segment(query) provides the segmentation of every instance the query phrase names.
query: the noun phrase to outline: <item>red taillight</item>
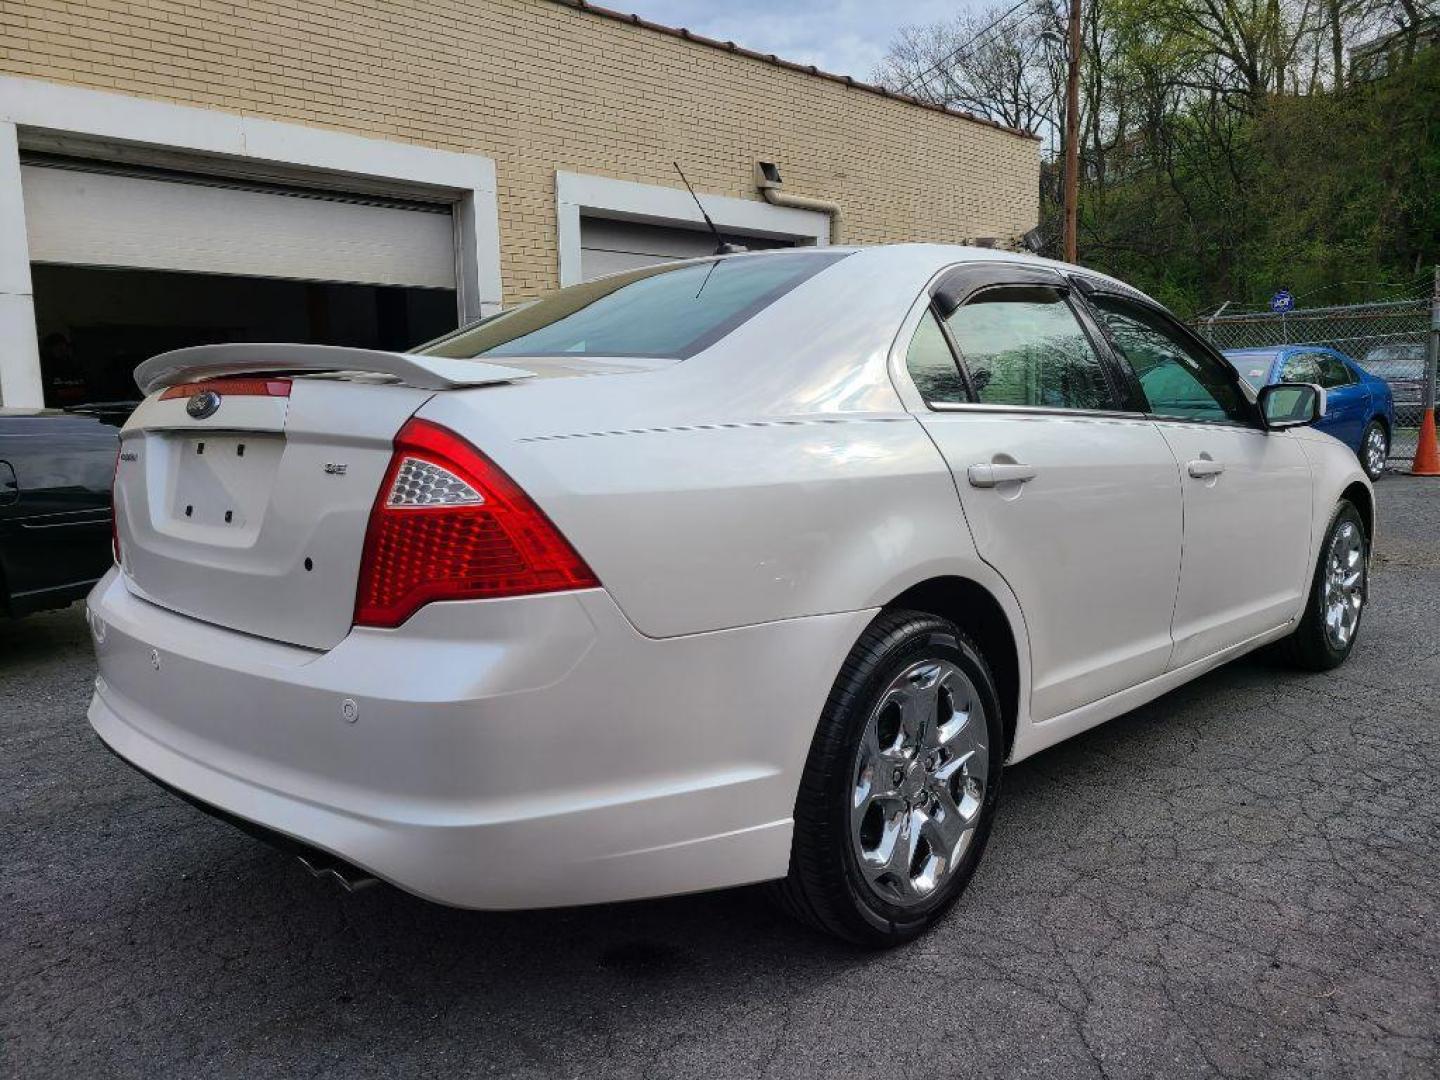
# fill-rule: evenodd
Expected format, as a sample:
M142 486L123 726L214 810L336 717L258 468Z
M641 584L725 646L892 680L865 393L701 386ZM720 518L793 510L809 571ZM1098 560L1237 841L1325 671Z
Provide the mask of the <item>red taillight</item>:
M187 398L204 391L212 391L223 396L254 396L289 397L291 393L291 382L287 379L245 378L223 378L170 386L161 395L161 401L182 397Z
M397 627L422 606L433 601L492 598L596 587L599 583L594 574L546 516L508 476L477 449L451 431L429 422L411 419L395 438L395 451L371 513L360 570L355 613L356 626Z

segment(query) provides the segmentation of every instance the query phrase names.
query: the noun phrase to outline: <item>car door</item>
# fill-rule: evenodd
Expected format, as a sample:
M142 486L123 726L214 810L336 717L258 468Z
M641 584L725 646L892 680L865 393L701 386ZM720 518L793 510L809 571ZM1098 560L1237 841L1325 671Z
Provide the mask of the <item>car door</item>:
M118 443L117 429L90 418L49 413L8 418L0 429L0 449L7 464L0 471L0 556L13 614L21 614L45 605L67 590L80 590L101 576L111 564L110 488Z
M1127 411L1113 364L1099 346L1099 333L1074 307L1065 281L1046 268L969 265L943 279L909 343L906 365L925 404L918 416L950 467L978 553L1006 579L1022 607L1030 642L1033 718L1049 719L1164 673L1171 649L1170 626L1180 555L1183 509L1174 459L1155 426L1138 412Z
M1326 414L1314 427L1333 435L1353 448L1358 448L1369 414L1371 398L1366 387L1353 377L1349 368L1339 356L1328 352L1316 351L1289 355L1282 364L1279 380L1287 382L1316 382L1326 390ZM1300 378L1301 373L1312 377Z
M1174 602L1172 670L1277 628L1296 615L1310 578L1311 478L1307 458L1290 432L1266 432L1233 369L1161 309L1135 297L1093 292L1088 299L1145 399L1145 406L1174 455L1183 492L1184 538L1180 583Z

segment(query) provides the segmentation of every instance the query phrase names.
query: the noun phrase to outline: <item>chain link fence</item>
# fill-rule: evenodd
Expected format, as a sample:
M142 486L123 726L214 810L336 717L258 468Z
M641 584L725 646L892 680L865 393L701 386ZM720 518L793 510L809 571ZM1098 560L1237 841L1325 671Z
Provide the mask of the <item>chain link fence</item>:
M1386 380L1391 387L1396 413L1396 429L1392 434L1390 453L1392 461L1412 459L1423 408L1433 301L1428 287L1409 297L1362 304L1297 309L1282 313L1229 311L1229 304L1212 316L1199 318L1194 327L1219 350L1259 349L1288 345L1321 345L1331 347L1353 358L1364 369Z

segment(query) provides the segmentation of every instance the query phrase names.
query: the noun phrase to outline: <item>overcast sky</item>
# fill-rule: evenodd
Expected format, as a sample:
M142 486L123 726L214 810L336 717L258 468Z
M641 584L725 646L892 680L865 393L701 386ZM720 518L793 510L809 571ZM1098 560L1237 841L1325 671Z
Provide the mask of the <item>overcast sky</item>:
M979 0L722 0L598 0L602 5L670 26L683 27L719 40L733 40L737 44L799 63L811 64L833 73L868 79L898 28L908 24L924 24L947 18L961 11L984 6Z

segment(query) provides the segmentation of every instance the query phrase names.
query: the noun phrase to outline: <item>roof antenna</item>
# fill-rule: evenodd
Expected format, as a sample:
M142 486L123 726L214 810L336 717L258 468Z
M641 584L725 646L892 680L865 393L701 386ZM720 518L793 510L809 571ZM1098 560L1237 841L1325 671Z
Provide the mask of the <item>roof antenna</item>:
M678 162L672 162L676 170L696 204L707 226L714 236L717 243L715 255L725 255L743 252L747 250L743 245L732 244L724 241L718 229L709 216L700 200L689 183Z

